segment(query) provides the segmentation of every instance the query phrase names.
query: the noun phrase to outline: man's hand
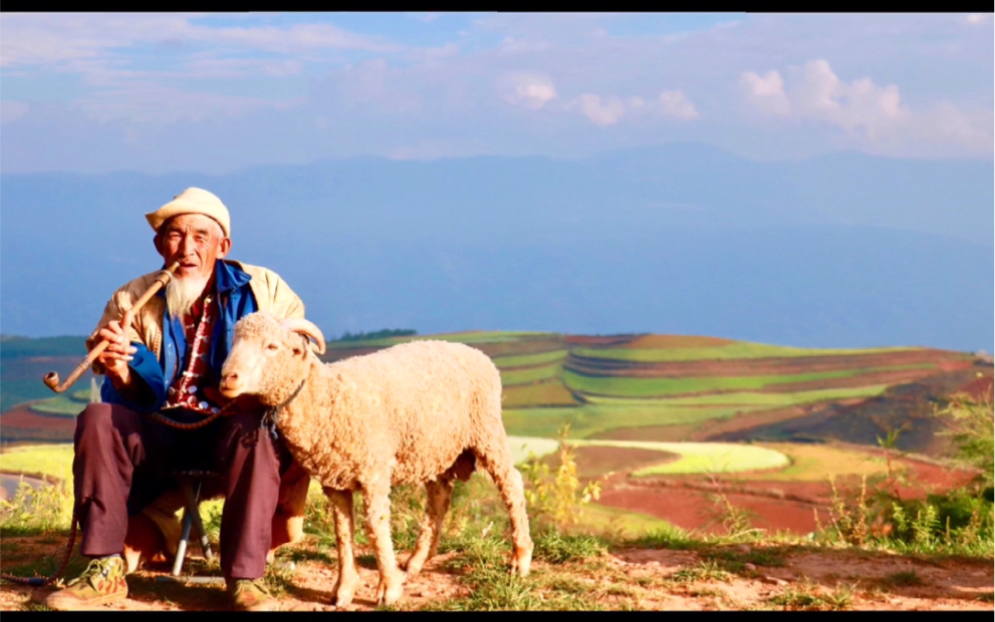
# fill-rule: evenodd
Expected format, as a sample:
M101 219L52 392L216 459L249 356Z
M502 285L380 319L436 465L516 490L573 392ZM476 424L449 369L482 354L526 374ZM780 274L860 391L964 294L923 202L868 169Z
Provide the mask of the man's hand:
M112 321L98 332L99 339L111 342L96 360L104 366L108 378L115 388L121 390L131 385L131 373L129 364L137 350L130 342L127 330L132 323L133 313L130 309L124 315L120 321Z

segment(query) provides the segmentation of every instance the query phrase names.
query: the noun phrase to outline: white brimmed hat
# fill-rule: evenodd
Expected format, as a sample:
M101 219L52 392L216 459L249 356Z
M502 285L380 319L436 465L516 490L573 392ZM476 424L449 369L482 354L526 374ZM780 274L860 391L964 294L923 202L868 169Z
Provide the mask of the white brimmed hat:
M146 214L146 218L156 233L165 221L176 215L193 213L202 214L211 218L218 222L222 229L226 238L230 238L230 216L226 207L217 196L210 192L196 187L190 187L174 197L172 201L164 205L156 211Z

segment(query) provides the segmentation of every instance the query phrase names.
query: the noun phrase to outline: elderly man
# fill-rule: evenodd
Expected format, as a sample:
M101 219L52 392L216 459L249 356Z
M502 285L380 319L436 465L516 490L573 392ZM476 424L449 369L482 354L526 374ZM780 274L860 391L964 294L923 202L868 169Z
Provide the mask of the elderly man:
M284 317L304 317L304 304L278 275L266 269L225 259L231 248L229 211L216 195L198 188L189 188L146 218L155 231L154 246L167 265L180 262L172 281L135 314L131 305L151 285L157 273L150 273L126 284L114 293L86 347L91 349L103 339L112 343L93 364L95 373L106 373L101 402L89 405L78 417L73 467L75 501L82 533L81 554L93 559L79 578L46 598L45 604L54 609L79 609L126 599L128 565L122 555L141 528L156 524L168 536L163 514L175 522L175 515L149 510L177 487L174 472L184 469L217 469L224 477L215 492L225 495L220 534L221 566L235 610L270 610L277 604L261 584L267 558L276 546L299 538L309 477L293 459L257 404L236 402L210 424L187 431L162 422L153 412L182 424L202 421L227 405L218 391L219 373L231 345L234 324L245 315L263 309Z

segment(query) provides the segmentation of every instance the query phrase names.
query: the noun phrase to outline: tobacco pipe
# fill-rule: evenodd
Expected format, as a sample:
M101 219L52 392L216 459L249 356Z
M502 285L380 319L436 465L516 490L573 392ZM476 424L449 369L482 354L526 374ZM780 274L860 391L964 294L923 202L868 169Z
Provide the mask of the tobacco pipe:
M85 360L80 363L69 376L64 383L60 384L59 374L55 371L47 373L43 379L44 384L57 393L61 393L67 390L92 364L109 345L111 341L103 340L91 350ZM136 312L148 302L161 288L165 287L172 278L175 271L179 266L178 260L159 273L154 282L131 307L132 312Z

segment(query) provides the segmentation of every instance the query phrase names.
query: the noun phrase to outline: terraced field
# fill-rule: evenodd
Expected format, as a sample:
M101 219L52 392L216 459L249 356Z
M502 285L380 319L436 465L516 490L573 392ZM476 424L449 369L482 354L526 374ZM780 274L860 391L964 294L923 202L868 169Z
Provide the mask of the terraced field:
M824 517L829 492L825 476L856 477L881 474L885 467L874 453L878 438L900 428L899 447L906 451L936 454L943 450L942 424L933 414L934 405L959 390L992 394L992 364L965 353L913 347L833 350L795 348L699 336L661 335L589 336L531 332L470 332L329 343L325 362L366 354L398 343L427 338L467 343L489 355L502 375L504 419L517 463L533 454L555 467L559 432L567 425L580 478L607 478L601 499L591 510L608 522L625 515L634 528L664 521L695 529L712 506L710 477L733 485L729 499L758 514L760 527L808 532L814 528L815 515ZM80 358L63 354L69 343L56 343L63 351L40 354L32 343L17 343L25 356L4 354L2 377L5 392L27 398L4 410L0 423L3 442L70 443L76 416L90 398L85 380L72 393L55 396L40 383L43 372L62 367L68 372ZM65 474L71 455L70 444L29 453L3 451L3 469ZM960 480L926 463L910 463L904 467L915 479L956 487Z
M370 353L391 345L419 339L438 339L469 344L491 357L501 373L504 389L504 418L509 434L553 438L562 426L569 423L571 438L656 442L765 439L786 440L799 433L797 422L812 418L823 436L849 441L846 430L833 430L833 417L819 419L818 414L871 402L889 409L906 408L890 397L897 387L943 385L946 389L970 381L977 372L991 378L991 364L979 364L971 354L923 348L814 349L745 342L706 336L668 335L631 335L589 336L539 332L480 331L424 336L406 336L375 340L330 342L324 360L329 361ZM74 416L85 404L85 384L73 395L36 394L45 399L16 407L3 417L3 436L9 440L20 429L44 430L44 440L52 440L57 416ZM40 387L41 370L54 362L30 342L18 342L18 347L31 356L22 360L5 356L3 374L25 382L29 370ZM864 425L859 442L866 442L869 433Z

